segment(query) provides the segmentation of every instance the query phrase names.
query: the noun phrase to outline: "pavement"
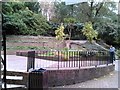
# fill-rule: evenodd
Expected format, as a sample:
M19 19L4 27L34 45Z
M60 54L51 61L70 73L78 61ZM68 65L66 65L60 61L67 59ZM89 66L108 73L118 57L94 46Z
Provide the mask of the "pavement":
M15 71L26 72L27 70L27 64L28 58L27 57L12 55L7 55L6 60L7 71ZM35 69L40 68L45 68L46 66L46 68L50 66L59 63L55 61L51 61L40 59L35 59Z
M67 85L55 87L50 87L49 90L85 90L89 89L94 90L99 90L97 89L102 90L120 90L120 82L119 84L120 80L120 60L117 60L114 62L115 66L115 71L112 72L107 75L103 76L99 78L95 78L92 80L86 81L84 82L71 85Z

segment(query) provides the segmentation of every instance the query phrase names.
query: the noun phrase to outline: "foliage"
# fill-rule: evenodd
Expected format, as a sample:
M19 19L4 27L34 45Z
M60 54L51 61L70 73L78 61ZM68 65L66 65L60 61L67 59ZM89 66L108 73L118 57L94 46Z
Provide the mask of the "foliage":
M97 2L94 0L89 0L88 2L84 2L72 5L65 5L65 2L59 2L55 1L54 4L54 9L52 13L54 17L50 18L51 22L59 24L59 23L63 22L67 24L66 26L65 24L65 33L68 33L71 38L69 39L81 39L85 38L82 36L84 35L77 33L81 31L81 29L78 29L74 24L78 23L82 23L84 24L86 22L91 21L94 29L97 30L98 34L98 38L99 38L105 41L106 43L111 44L117 45L119 48L120 40L120 25L118 20L119 15L118 15L114 12L117 11L116 4L118 3L111 2L107 2L101 1L103 2ZM3 28L4 29L7 31L7 34L12 34L39 35L50 35L55 36L54 30L55 31L58 25L56 25L56 24L50 27L49 26L45 18L41 15L41 11L40 4L37 2L21 2L18 0L20 2L3 2L2 5L5 8L2 8L2 14L3 18L2 22Z
M110 2L100 2L102 3L98 2L99 3L95 2L89 2L87 7L87 3L80 4L82 5L80 6L82 9L83 13L80 13L81 14L80 17L83 14L83 18L79 19L83 22L87 21L91 21L93 25L93 27L96 31L97 29L98 34L98 38L102 39L103 40L108 44L118 45L118 43L117 39L120 34L118 36L119 29L118 31L118 26L117 21L118 23L118 18L116 13L113 11L117 10L116 8L116 4L118 3ZM83 5L86 4L86 6Z
M29 8L29 10L33 11L31 12L39 13L41 9L40 6L39 2L31 2L33 3L29 2L25 2L25 6Z
M42 13L36 13L32 11L26 6L24 2L3 2L2 4L4 8L2 9L3 13L2 16L3 14L3 19L2 26L3 24L3 29L5 29L7 34L16 34L31 35L45 35L47 31L47 29L48 31L50 27L49 26L47 23L46 19L40 14Z
M118 51L117 49L117 55L119 59L120 57L120 48Z
M64 28L63 24L61 24L61 26L56 29L58 30L55 30L56 38L58 40L64 41L63 40L65 39Z
M69 18L64 18L64 23L69 23L67 24L71 23L75 23L76 21L76 19L71 17Z
M76 20L77 19L73 18L69 17L71 18L64 18L64 23L67 23L67 28L69 35L69 41L71 38L72 29L74 28L73 25L76 21Z
M118 45L119 49L120 47L120 19L118 19L118 24L116 25L118 25L116 37L116 41ZM120 14L119 13L118 18L120 18Z
M92 24L91 22L86 22L84 27L82 31L83 32L83 36L84 34L87 38L89 42L92 42L94 38L97 39L98 33L93 29Z
M98 31L98 38L99 38L105 41L106 43L111 44L119 45L120 43L120 30L118 28L120 27L118 23L118 17L117 13L114 12L117 11L118 11L116 5L118 3L112 2L107 2L103 1L101 2L97 2L94 0L90 0L87 2L83 2L78 4L70 5L66 5L62 2L57 2L59 3L55 4L55 8L56 12L55 13L56 17L53 18L56 18L56 22L57 21L61 20L63 23L64 19L64 18L68 18L72 17L75 18L77 23L84 23L90 21L92 22L93 26L94 29ZM81 35L78 35L78 29L75 29L70 32L76 31L74 35L72 35L72 39L76 38L76 37L80 39L81 39ZM111 38L112 40L108 39Z
M99 22L97 26L98 26L96 29L98 32L99 33L98 38L100 38L106 42L106 43L110 44L114 44L116 42L117 34L117 24L106 22L108 23L105 23ZM112 43L111 41L112 39ZM97 23L96 22L96 24L97 24Z
M60 2L62 3L56 2L54 2L55 14L54 12L55 15L52 21L54 21L59 23L63 22L63 21L67 14L67 9L68 11L66 4L65 6L65 2Z

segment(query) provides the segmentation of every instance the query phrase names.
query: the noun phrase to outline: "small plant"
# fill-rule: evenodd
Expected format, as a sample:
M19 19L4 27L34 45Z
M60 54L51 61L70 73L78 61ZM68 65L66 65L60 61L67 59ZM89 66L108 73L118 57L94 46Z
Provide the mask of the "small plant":
M87 38L87 39L91 44L94 38L97 39L98 33L98 32L94 30L91 22L86 22L84 27L82 31L83 32L83 36L84 34Z
M65 51L68 51L69 49L66 47L61 50Z
M63 24L61 24L61 26L56 29L58 30L55 30L56 38L58 40L63 41L65 39L64 28Z
M43 54L38 54L38 56L54 56L54 53L52 52L48 52Z
M117 51L117 55L120 60L120 49L118 50Z

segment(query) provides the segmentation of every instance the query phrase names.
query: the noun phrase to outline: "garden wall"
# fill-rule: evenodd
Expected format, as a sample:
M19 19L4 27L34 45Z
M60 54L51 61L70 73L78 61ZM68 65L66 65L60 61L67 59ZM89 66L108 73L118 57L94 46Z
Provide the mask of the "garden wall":
M50 87L57 86L68 85L78 83L89 80L100 77L101 76L105 75L113 71L115 67L114 65L108 65L110 66L106 66L94 68L79 69L62 70L50 70L46 71L48 72L48 81L47 79L48 83L49 88Z
M7 45L10 46L33 46L44 47L55 48L58 47L56 48L61 48L65 47L65 42L60 43L60 41L56 40L55 37L50 37L36 36L11 36L7 37ZM59 44L56 44L57 43Z
M65 47L66 45L66 43L64 42L60 43L60 41L56 40L55 37L50 37L36 36L20 36L22 35L18 36L12 35L11 36L7 36L6 39L7 53L7 54L11 55L12 54L16 54L16 51L22 50L22 49L18 49L17 47L30 47L45 48L43 47L50 48L54 48L61 49ZM24 50L25 50L24 48L23 51ZM13 48L15 49L12 49Z

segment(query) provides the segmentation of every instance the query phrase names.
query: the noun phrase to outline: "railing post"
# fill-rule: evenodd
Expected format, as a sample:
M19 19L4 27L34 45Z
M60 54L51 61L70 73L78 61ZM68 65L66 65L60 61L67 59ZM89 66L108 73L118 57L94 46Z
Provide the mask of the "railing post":
M27 71L29 71L29 69L33 68L34 70L35 58L35 51L28 51L28 55L27 66Z
M99 54L97 50L95 57L95 66L96 68L98 64L98 60Z
M78 53L79 57L78 55L79 63L79 70L80 68L80 63L81 59L80 52L79 50Z
M106 62L107 67L108 66L110 59L109 52L106 52L107 59Z
M59 49L58 51L58 71L59 69L59 62L60 56Z

